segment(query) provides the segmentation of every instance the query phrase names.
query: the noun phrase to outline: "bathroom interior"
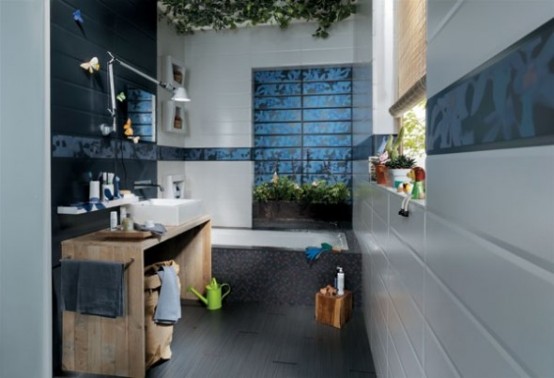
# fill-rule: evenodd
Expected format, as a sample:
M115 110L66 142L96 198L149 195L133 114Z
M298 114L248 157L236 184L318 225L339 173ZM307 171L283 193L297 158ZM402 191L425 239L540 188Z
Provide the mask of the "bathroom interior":
M81 361L72 361L74 369L64 369L64 315L60 304L61 260L73 241L110 227L110 212L121 208L116 201L107 209L89 207L90 183L107 171L119 177L119 188L133 192L123 203L159 198L197 200L192 229L170 236L197 261L178 256L181 268L200 290L213 277L232 286L220 310L210 311L189 291L173 336L172 358L145 371L142 363L111 361L104 371L89 372L110 376L235 376L470 377L552 376L554 296L554 201L550 191L554 184L554 101L554 3L548 0L518 1L422 0L426 10L426 68L422 96L427 100L426 199L409 202L409 216L398 215L406 196L371 180L368 158L379 154L387 137L398 133L398 123L389 110L396 100L395 8L412 0L357 0L355 14L331 26L328 38L315 38L315 22L293 22L284 30L272 24L179 35L153 0L121 1L31 0L23 2L0 2L0 348L0 377L90 376ZM256 221L253 186L273 179L275 173L309 184L322 180L345 183L351 192L347 221L272 223L262 231ZM343 267L353 299L352 318L339 330L314 320L314 295L332 281L337 264ZM133 97L150 93L150 127L133 118L133 135L127 135ZM303 248L325 242L342 246L343 253L322 253L317 261L307 261ZM185 87L190 102L172 102L172 93L149 78ZM265 97L275 89L281 97L300 99L274 111ZM139 248L129 267L129 278L153 258ZM122 344L104 334L114 344L89 358L101 360L100 354L134 343L131 337ZM90 328L85 338L91 351L101 329ZM316 239L293 240L300 229ZM150 250L165 254L163 242ZM330 98L328 102L310 102L317 96ZM292 131L274 131L285 123ZM174 67L183 75L170 77Z

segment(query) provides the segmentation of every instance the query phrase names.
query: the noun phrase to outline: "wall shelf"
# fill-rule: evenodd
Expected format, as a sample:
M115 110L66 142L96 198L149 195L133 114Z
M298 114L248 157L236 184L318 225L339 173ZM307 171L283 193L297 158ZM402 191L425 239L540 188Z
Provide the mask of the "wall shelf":
M77 205L71 206L57 206L57 214L74 215L83 214L106 209L116 207L133 203L138 201L138 197L134 195L131 197L122 198L110 201L90 203L82 203Z

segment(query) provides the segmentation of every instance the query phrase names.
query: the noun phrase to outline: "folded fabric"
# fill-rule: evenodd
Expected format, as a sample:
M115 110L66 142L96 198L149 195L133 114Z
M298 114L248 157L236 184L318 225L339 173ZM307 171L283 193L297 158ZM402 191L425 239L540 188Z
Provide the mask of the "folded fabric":
M124 315L124 264L117 262L74 260L61 260L61 292L63 308L67 311L74 311L84 314L101 316L113 318Z
M134 227L136 230L143 231L149 231L156 235L160 236L165 234L167 231L164 225L157 223L152 227L146 227L146 225L142 225L137 223L134 223Z
M173 267L174 266L161 266L157 273L161 281L161 288L157 307L154 316L154 321L159 324L175 324L181 317L180 292L179 279Z

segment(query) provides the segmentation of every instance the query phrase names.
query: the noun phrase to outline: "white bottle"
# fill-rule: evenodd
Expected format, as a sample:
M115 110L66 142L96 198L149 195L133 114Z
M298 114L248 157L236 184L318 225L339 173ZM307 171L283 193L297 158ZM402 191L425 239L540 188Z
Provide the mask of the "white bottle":
M339 295L339 296L344 294L344 283L345 275L343 271L342 267L338 267L337 280L337 295Z
M118 224L117 220L118 220L116 211L111 211L110 214L110 230L114 231L115 230L117 229Z

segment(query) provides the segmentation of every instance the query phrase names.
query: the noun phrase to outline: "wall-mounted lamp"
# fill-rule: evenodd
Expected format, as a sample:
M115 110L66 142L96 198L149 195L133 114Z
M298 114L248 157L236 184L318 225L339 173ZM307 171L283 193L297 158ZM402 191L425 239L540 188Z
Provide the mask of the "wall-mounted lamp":
M163 82L152 77L123 61L115 57L112 53L108 51L110 58L108 62L108 73L110 96L110 107L108 110L112 118L112 126L104 123L100 125L100 128L102 135L106 136L116 131L116 99L114 83L113 65L117 62L123 67L152 82L173 93L172 100L178 102L189 102L190 100L184 87L175 87L169 83Z

